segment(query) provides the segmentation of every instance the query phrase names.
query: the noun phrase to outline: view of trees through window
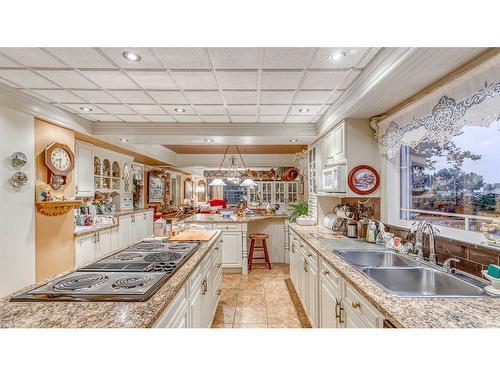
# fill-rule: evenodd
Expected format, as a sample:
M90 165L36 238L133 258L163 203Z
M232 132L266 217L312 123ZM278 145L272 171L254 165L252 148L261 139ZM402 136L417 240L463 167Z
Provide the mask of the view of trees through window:
M500 214L500 121L496 121L488 127L467 126L450 142L443 147L434 142L424 141L415 148L403 146L401 150L401 218L408 220L429 220L441 225L478 232L483 223Z

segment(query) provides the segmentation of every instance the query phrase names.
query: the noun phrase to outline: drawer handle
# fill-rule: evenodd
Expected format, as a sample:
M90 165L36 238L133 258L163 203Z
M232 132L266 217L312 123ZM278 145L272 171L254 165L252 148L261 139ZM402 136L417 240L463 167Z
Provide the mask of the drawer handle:
M220 268L221 267L221 263L219 263L218 265L217 263L217 268Z
M331 273L329 271L325 270L323 272L324 275L328 275Z
M222 290L220 288L217 292L217 295L221 295Z
M359 309L361 305L360 304L359 302L352 302L352 308L355 309Z
M335 310L336 318L339 324L345 323L344 322L342 319L342 314L343 308L341 304L341 300L340 300L337 298L335 298L336 302Z
M206 295L206 294L208 290L208 285L207 280L204 280L202 283L203 289L202 294L205 295Z
M313 254L308 254L309 259L311 257L313 257Z

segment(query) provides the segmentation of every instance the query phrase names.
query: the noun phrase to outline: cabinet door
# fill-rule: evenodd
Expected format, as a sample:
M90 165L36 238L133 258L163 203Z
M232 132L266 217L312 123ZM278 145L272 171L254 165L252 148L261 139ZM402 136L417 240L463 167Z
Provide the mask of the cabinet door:
M272 203L273 201L273 182L261 182L261 191L262 203Z
M336 318L336 300L341 298L341 296L337 294L336 290L328 280L322 275L320 275L320 295L319 328L338 328L338 322Z
M294 181L292 182L288 182L287 185L287 203L290 204L294 204L298 202L299 190L299 185L298 181Z
M307 312L310 322L313 327L318 327L318 272L317 268L312 265L309 260L306 268L307 288L306 295L307 293Z
M344 310L343 313L344 327L347 328L368 328L368 326L360 319L359 318L353 310L343 301Z
M149 210L146 214L146 218L145 229L144 237L149 237L153 236L153 230L154 216L154 212L149 212Z
M345 159L344 140L344 127L342 124L333 130L332 134L333 138L333 150L332 157L334 161L340 161Z
M95 239L95 235L94 234L90 235L81 237L77 237L75 241L75 266L78 267L90 262L94 259L95 254L94 253Z
M308 193L313 194L317 193L317 184L316 177L317 173L316 154L316 148L314 147L309 150L308 155Z
M274 203L283 204L287 203L286 188L286 183L284 182L275 182L274 185L274 191L275 189L274 196Z
M242 261L242 233L238 232L224 231L222 234L222 241L223 239L222 248L222 265L241 265Z
M115 252L116 251L120 248L119 245L119 234L118 229L117 227L110 229L111 241L111 252Z
M330 132L324 139L324 156L325 164L331 164L334 160L334 136L333 132Z
M130 216L121 216L119 219L119 245L122 249L127 247L131 245L132 243L132 217Z
M94 168L93 147L90 145L76 143L76 147L75 176L75 196L94 196Z
M260 182L256 182L257 186L252 187L248 187L248 195L247 193L248 199L248 205L253 206L258 205L260 200L261 194L261 184Z
M111 251L111 231L109 230L105 230L97 233L97 240L98 238L96 249L96 259L99 259L104 257L110 253Z

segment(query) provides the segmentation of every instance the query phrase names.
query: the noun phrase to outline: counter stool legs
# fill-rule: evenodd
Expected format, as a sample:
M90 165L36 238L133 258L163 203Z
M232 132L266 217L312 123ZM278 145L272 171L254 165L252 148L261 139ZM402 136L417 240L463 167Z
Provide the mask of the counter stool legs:
M264 259L267 267L272 270L271 263L269 257L266 239L269 237L265 234L256 233L258 234L251 234L249 237L251 240L248 261L248 270L252 270L253 259ZM254 257L254 252L255 250L259 251L263 251L263 257ZM255 241L260 239L262 243L262 246L256 246Z

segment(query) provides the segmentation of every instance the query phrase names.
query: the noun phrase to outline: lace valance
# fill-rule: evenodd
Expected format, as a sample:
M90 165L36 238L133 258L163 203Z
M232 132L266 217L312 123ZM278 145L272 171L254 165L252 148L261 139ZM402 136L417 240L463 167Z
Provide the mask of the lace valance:
M464 126L477 126L488 127L492 123L500 118L500 54L443 86L421 99L398 112L376 123L376 134L381 152L390 159L397 155L402 145L415 147L422 141L435 141L442 147L454 137L459 134Z

